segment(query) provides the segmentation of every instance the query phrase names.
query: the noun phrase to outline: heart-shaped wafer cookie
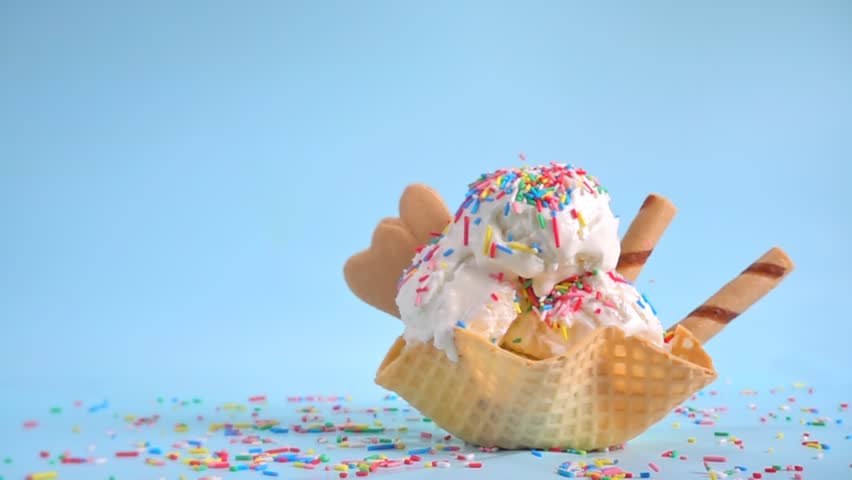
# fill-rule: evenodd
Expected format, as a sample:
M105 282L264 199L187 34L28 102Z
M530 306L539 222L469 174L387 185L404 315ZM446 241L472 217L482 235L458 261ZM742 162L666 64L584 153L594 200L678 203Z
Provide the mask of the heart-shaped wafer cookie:
M432 234L442 231L451 219L451 215L439 194L429 187L421 184L413 184L406 188L399 201L399 218L386 218L381 221L374 231L370 247L348 259L344 267L344 277L350 289L363 301L399 319L400 314L395 301L396 286L405 268L409 266L416 252L417 247L428 242Z

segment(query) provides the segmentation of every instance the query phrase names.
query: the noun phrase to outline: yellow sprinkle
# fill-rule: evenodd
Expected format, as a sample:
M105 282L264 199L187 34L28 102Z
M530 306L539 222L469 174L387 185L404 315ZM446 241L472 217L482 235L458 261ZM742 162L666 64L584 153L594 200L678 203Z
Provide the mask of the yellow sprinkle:
M132 422L136 420L136 416L134 415L127 415L123 417L126 422Z
M676 428L680 428L681 424L678 422L674 422L672 425L672 427L678 429Z
M491 225L488 225L486 229L485 240L483 249L485 255L489 255L489 249L491 242L492 233L492 229Z
M687 439L688 443L696 443L696 438L692 437L690 437Z
M306 450L306 454L309 455L313 455L315 451L314 450L313 448L310 448Z
M714 471L711 470L709 473L709 476L711 480L717 480L717 477Z
M784 438L784 434L779 432L780 433L776 434L776 439L782 439Z
M381 427L383 426L383 423L381 421L377 420L374 421L374 426Z
M408 427L406 426L401 426L396 429L400 432L406 432L408 431Z
M519 314L521 313L521 307L519 303L517 302L515 302L514 305L515 312Z
M480 195L480 199L482 199L486 198L490 190L490 188L485 188L481 194Z
M438 451L442 451L444 449L444 445L442 444L437 444L436 443L435 448Z
M447 262L443 261L440 264L440 268L442 269L446 269L448 266Z
M564 340L568 341L568 336L567 327L564 325L562 325L561 328L562 335Z
M251 423L243 422L239 422L234 424L234 427L239 428L252 428L253 425Z
M57 478L59 472L53 471L48 471L46 472L41 472L32 474L28 477L32 480L45 480Z
M536 250L526 245L516 242L509 242L508 247L514 250L521 251L523 251L521 252L536 254Z
M348 465L344 464L338 464L334 466L334 468L336 471L340 471L345 472L349 470L349 469Z
M578 211L577 213L579 224L580 222L581 227L585 227L586 226L586 222L581 212Z
M769 448L768 451L768 453L772 453L774 452L774 448Z
M208 449L201 447L196 447L198 448L194 448L187 450L191 454L199 455L203 455L208 453Z

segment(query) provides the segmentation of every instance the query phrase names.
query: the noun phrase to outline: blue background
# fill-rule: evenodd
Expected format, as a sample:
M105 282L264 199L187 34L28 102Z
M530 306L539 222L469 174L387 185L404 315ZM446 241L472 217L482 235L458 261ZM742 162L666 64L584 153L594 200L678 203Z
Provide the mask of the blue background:
M0 8L0 391L6 411L15 416L58 399L167 395L339 394L379 399L372 374L403 324L361 303L347 290L341 273L346 257L367 246L376 221L396 213L396 201L406 183L432 184L455 208L468 182L483 172L519 164L519 152L534 164L558 160L586 167L609 188L624 231L647 193L658 191L681 208L638 283L654 302L665 324L674 323L774 244L786 249L798 267L784 283L707 346L722 376L754 388L803 380L847 396L852 390L849 316L852 144L852 4L844 1L782 2L432 2L142 2L2 2Z

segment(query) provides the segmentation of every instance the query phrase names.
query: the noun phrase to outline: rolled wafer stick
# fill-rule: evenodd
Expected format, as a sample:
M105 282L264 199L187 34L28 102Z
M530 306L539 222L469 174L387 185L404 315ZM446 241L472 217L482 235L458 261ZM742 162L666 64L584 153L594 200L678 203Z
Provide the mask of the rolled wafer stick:
M645 200L621 242L621 252L616 270L630 282L635 282L651 253L676 214L677 209L673 203L664 197L656 194L651 194Z
M709 299L678 323L686 328L700 341L704 343L711 339L728 324L777 286L794 268L793 262L781 248L774 247L766 253L723 287Z

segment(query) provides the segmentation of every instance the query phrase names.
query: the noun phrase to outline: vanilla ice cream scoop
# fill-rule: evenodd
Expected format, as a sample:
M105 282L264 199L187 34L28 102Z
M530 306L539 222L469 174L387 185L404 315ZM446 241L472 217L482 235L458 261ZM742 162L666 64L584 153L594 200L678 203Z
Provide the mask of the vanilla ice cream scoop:
M601 185L583 169L554 163L546 166L530 167L500 170L490 175L484 175L470 186L464 202L455 215L455 221L451 235L472 251L478 262L520 277L531 279L534 291L539 295L545 295L562 279L596 269L608 271L615 268L620 252L618 233L619 222L611 210L609 195Z
M406 327L403 337L408 341L433 342L436 347L446 351L449 358L455 361L457 356L453 339L453 328L469 328L495 343L499 342L520 310L517 297L517 282L505 280L503 273L490 271L485 267L478 265L472 255L465 256L459 255L453 259L441 242L420 252L415 267L402 279L396 300Z
M640 336L659 348L663 346L663 327L648 299L615 271L594 271L571 277L556 284L553 290L544 296L536 296L529 281L522 285L521 303L530 308L509 331L504 343L512 349L536 358L546 358L564 353L598 328L613 326L623 331L626 336Z

